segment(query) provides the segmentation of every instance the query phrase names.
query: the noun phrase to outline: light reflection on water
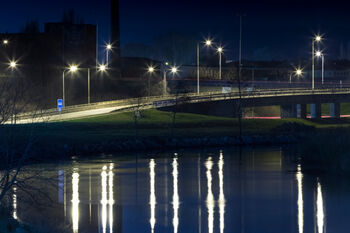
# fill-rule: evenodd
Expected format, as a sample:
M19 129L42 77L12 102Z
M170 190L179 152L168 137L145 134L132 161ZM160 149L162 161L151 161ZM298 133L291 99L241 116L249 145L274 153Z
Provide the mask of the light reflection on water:
M79 228L79 201L80 203L79 196L79 175L77 172L73 172L72 177L72 218L72 222L73 232L76 233L78 232Z
M208 191L206 203L207 204L208 216L208 231L209 233L213 233L214 223L214 210L215 204L214 197L212 191L212 175L211 173L213 165L212 159L213 158L209 157L205 165L207 170L206 172L207 180L207 185Z
M17 187L15 186L13 187L12 202L13 212L12 214L13 218L17 220L18 219L17 212Z
M226 233L243 231L247 233L264 232L272 232L300 233L309 232L326 233L328 217L326 213L324 187L320 178L303 175L302 167L283 157L279 151L274 150L244 154L239 156L231 152L220 152L205 154L200 157L193 154L184 155L179 153L167 159L142 157L137 159L129 158L74 162L74 166L70 164L51 167L52 172L57 175L58 191L50 193L58 203L54 211L48 207L46 215L57 210L67 224L71 224L71 232L76 233L99 232L103 233L142 232L175 232ZM30 212L21 212L23 203L18 199L18 195L25 195L14 189L12 196L13 206L13 216L30 222L32 217ZM65 215L67 207L71 214ZM173 211L167 215L168 209Z
M155 185L155 169L156 163L155 165L154 159L151 159L149 164L150 172L150 207L151 215L150 219L151 231L153 233L154 231L155 226L156 222L155 212L156 204Z
M320 182L318 180L317 185L317 201L316 199L317 205L317 215L316 213L317 219L318 233L323 233L324 231L324 206L323 201L322 190Z
M298 166L296 175L298 188L298 199L297 203L298 213L298 221L299 233L303 233L304 227L304 209L303 204L304 206L303 197L303 186L302 181L303 177L300 164Z
M219 179L219 188L220 190L218 202L219 207L220 221L220 233L223 233L224 231L224 226L225 208L225 204L224 185L224 178L223 171L224 161L222 152L220 152L220 156L218 164L219 169L218 173Z
M173 177L173 198L172 202L173 206L173 221L174 233L177 233L179 224L178 212L180 204L179 196L178 191L178 165L177 158L174 158L173 161L172 165L173 169L172 175Z

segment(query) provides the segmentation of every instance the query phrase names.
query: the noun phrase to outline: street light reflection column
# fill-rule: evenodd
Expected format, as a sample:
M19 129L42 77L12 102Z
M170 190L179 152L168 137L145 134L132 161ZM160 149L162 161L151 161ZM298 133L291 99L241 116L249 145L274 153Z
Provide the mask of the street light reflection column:
M210 156L205 163L206 168L207 184L208 191L206 203L208 211L208 233L213 233L214 229L214 213L215 203L214 196L212 190L212 175L211 173L213 165L212 159Z
M324 204L322 190L322 189L319 179L317 182L317 191L316 208L317 208L316 211L317 225L318 233L322 233L325 232L325 221Z
M301 170L301 166L299 163L297 170L296 177L297 181L298 193L297 208L298 206L298 223L299 233L303 233L304 227L304 211L303 192L303 175Z
M178 165L177 158L174 158L173 161L172 165L173 169L172 175L173 177L173 211L174 211L173 216L173 221L174 233L177 233L178 231L179 221L178 212L180 204L179 196L178 191Z
M225 209L225 205L224 186L224 173L223 175L224 161L223 154L224 153L220 152L220 156L218 165L219 169L218 171L219 181L219 198L218 203L219 207L220 223L220 233L224 233L224 227Z
M80 201L79 198L79 173L75 171L74 171L72 175L72 222L73 232L76 233L78 232L79 228L79 205Z
M149 163L150 175L150 210L151 214L150 218L151 232L153 233L154 231L155 226L156 222L155 210L156 204L155 185L155 168L156 164L154 160L155 159L151 159Z

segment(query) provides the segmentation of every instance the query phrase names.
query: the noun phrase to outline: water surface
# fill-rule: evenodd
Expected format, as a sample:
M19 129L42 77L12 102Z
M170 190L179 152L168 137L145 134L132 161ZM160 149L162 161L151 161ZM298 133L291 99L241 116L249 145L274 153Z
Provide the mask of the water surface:
M51 232L100 233L156 232L161 233L169 232L180 233L194 232L203 233L243 232L248 233L272 233L345 232L350 218L350 197L349 186L346 178L327 178L318 174L305 174L301 165L296 162L298 155L290 148L280 148L272 147L260 149L214 149L199 151L186 150L175 153L140 154L118 157L109 156L92 159L77 159L61 164L49 164L33 165L26 168L23 177L35 176L27 182L26 189L15 188L12 196L13 214L18 220L32 224L43 229L49 228Z

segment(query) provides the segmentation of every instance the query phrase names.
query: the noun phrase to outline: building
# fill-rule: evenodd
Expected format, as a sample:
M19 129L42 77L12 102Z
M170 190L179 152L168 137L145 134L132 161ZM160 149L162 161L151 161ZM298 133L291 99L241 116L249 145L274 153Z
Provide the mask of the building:
M0 62L0 76L19 76L24 78L30 86L33 93L41 93L43 104L53 106L58 98L62 98L62 74L64 69L71 64L75 64L82 68L96 68L97 33L96 26L88 24L78 24L66 22L60 22L58 23L46 23L43 32L36 32L38 31L9 34L0 34L1 47ZM72 103L83 103L82 93L87 84L85 79L79 77L74 80L67 80L66 92ZM15 71L9 71L6 64L10 61L16 61L19 68ZM8 41L5 45L4 41Z

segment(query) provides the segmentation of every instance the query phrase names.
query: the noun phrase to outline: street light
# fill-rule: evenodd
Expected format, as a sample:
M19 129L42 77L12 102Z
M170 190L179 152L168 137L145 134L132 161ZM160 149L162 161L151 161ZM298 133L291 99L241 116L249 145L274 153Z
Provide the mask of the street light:
M316 51L316 57L320 58L321 56L322 64L322 69L321 73L322 79L322 86L324 83L324 54L320 51Z
M107 69L106 65L102 64L100 66L99 64L98 70L101 72L105 72Z
M4 39L3 42L4 45L6 45L10 42L6 39Z
M148 97L150 97L150 76L155 72L155 68L153 66L149 66L148 69L148 74L149 72L148 79Z
M10 61L9 66L11 69L15 69L17 66L17 62L15 61Z
M212 40L208 39L205 41L205 45L208 47L212 46L213 43Z
M314 73L315 71L314 72L315 64L314 60L315 54L315 42L319 43L320 41L321 43L322 37L319 35L317 35L313 38L312 43L312 90L314 90L315 83L314 79L315 77Z
M301 76L303 73L301 69L297 69L296 71L296 75L299 76Z
M303 72L301 68L297 68L297 69L290 73L289 79L289 83L293 82L292 81L292 76L294 75L298 77L302 76L303 74Z
M171 67L170 71L173 75L173 76L178 73L178 68L174 66L175 67Z
M219 46L217 49L217 51L219 55L219 78L221 81L222 77L222 59L223 47Z
M197 93L199 96L200 90L200 82L199 84L200 76L200 46L198 42L197 45ZM204 43L206 47L211 47L213 43L211 39L206 39Z

